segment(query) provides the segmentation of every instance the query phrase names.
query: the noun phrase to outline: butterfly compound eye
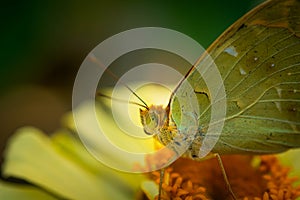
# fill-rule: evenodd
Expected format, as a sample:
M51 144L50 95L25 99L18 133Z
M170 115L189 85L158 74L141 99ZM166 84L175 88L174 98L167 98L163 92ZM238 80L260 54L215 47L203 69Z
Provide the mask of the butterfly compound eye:
M160 133L161 129L165 123L166 117L166 113L164 109L160 106L153 106L148 110L140 110L141 122L144 128L144 132L149 135L155 135Z

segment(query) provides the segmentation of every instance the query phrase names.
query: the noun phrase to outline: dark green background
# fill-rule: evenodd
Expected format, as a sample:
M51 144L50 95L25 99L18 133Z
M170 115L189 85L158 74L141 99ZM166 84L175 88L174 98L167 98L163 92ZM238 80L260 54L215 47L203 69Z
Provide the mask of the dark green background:
M4 144L9 135L17 128L24 125L34 125L49 133L59 127L60 117L63 113L70 109L72 88L77 70L85 57L97 44L109 37L122 31L133 28L150 26L163 27L176 30L188 35L198 41L202 46L207 47L230 25L249 10L258 4L258 0L232 0L228 1L220 0L202 1L188 1L181 3L174 1L109 1L105 2L99 1L35 1L25 1L17 3L2 3L1 20L1 33L0 104L0 148Z

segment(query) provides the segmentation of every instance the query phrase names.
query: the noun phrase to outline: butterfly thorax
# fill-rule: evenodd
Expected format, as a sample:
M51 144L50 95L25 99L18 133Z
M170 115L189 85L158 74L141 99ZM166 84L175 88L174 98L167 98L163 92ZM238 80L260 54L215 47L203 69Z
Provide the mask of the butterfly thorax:
M141 122L144 128L144 132L149 135L153 135L156 139L164 145L167 145L175 136L177 132L177 129L174 123L173 124L170 118L170 111L169 106L168 106L164 108L164 107L160 105L156 106L157 105L153 105L148 108L144 110L140 109L140 112Z

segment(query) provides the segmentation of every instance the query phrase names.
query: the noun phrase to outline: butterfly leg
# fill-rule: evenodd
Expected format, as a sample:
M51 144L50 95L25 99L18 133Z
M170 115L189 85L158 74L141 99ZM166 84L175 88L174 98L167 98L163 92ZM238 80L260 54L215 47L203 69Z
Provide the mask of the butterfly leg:
M233 191L232 190L232 189L227 176L226 173L224 166L222 162L222 160L219 154L218 153L214 153L214 155L217 159L221 168L222 173L228 189L231 195L234 200L238 200L237 199Z
M159 189L158 200L161 200L162 186L164 178L165 168L164 168L160 170L160 174Z

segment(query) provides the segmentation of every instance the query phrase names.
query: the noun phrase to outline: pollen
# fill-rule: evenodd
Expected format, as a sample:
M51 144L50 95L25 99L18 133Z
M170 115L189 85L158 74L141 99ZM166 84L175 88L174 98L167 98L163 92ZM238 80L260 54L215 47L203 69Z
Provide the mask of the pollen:
M210 199L206 196L206 188L201 186L197 184L193 184L192 180L186 179L185 179L178 173L172 171L174 170L170 167L166 169L165 174L163 179L161 200L167 200L174 199L178 200L182 199L187 200L206 200ZM152 178L154 179L157 184L159 184L160 178L160 173L158 172L153 172L152 174ZM158 197L155 198L158 199Z
M290 168L281 165L278 160L275 156L271 156L267 155L269 156L261 156L261 163L259 169L264 175L262 176L265 181L266 179L266 185L267 187L265 193L263 197L263 200L274 199L282 200L287 199L295 199L300 196L300 186L296 187L293 187L293 183L299 178L293 177L291 178L287 175L289 175Z
M295 186L294 184L297 178L289 177L290 170L288 167L281 165L276 156L272 155L258 157L260 161L257 167L250 164L254 156L223 156L222 158L227 175L231 186L238 199L247 200L283 200L288 199L293 200L300 196L300 186ZM221 173L217 162L213 159L201 162L194 161L184 158L180 158L165 170L165 174L163 180L161 198L162 200L181 199L185 200L190 199L196 200L217 199L232 199L229 193ZM160 173L157 171L152 173L150 177L159 185Z

